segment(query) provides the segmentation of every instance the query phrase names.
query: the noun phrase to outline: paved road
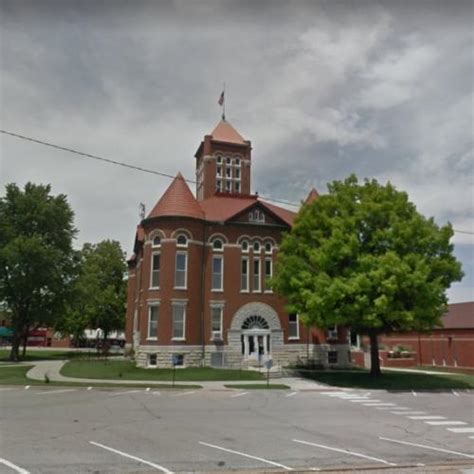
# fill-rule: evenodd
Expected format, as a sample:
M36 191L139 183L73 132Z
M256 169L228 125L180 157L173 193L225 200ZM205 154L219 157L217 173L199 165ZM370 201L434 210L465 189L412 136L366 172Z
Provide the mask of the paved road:
M0 473L118 473L218 471L245 469L304 470L312 471L329 468L376 467L382 468L422 464L423 472L433 472L439 463L464 463L451 472L468 472L474 461L474 392L460 391L440 393L393 393L382 391L344 390L320 391L263 391L185 390L175 391L132 389L109 390L65 387L37 388L4 388L0 389Z

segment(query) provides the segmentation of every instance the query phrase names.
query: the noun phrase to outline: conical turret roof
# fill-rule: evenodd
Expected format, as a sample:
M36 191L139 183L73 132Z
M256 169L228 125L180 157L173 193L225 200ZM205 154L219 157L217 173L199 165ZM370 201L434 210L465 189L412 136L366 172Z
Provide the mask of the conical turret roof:
M168 188L149 214L147 218L161 217L166 216L188 217L202 219L204 215L199 204L196 200L181 173L178 173Z
M306 204L311 203L319 197L319 195L316 189L313 187L309 193L305 201L303 202Z

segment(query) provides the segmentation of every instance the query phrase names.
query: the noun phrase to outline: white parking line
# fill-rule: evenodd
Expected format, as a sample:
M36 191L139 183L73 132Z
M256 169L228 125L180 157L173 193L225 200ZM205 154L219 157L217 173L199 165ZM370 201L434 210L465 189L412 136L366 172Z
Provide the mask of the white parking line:
M126 391L114 393L110 395L111 397L116 396L118 396L128 394L138 393L141 391L139 390L128 390L130 391Z
M62 393L73 392L77 390L75 389L64 389L66 390L61 390L47 391L36 393L36 395L46 395Z
M0 458L0 463L3 464L17 472L21 474L30 474L30 472L25 469L22 468L3 458Z
M243 396L248 394L250 392L240 392L242 393L238 393L231 396L231 398L235 398Z
M300 440L293 439L294 442L316 447L329 450L347 454L375 461L380 462L384 464L392 466L396 466L396 464L387 461L382 459L373 457L347 450L327 446L309 442Z
M397 405L394 403L376 403L370 402L372 403L365 403L364 406L383 407L381 406L388 407L394 407Z
M173 395L177 397L179 396L183 396L190 395L196 393L196 391L190 391L186 392L180 393Z
M412 393L414 397L417 397L417 395L415 391L413 390L412 389Z
M26 385L24 388L25 390L29 390L31 386L30 385Z
M290 393L286 395L285 394L285 398L291 397L297 394L299 392L294 392Z
M456 433L474 433L474 428L446 428L450 431Z
M241 455L241 456L256 460L278 467L280 467L291 472L292 468L279 463L262 458L237 451L218 446L203 442L200 441L199 444L209 447L227 452L234 454Z
M459 395L453 388L452 393L452 394L459 397Z
M157 464L151 462L132 455L126 453L104 445L93 441L88 442L93 445L104 449L120 455L127 458L134 460L155 468L155 469L159 470L168 474L173 474L173 472Z
M426 412L420 411L392 411L391 413L399 415L421 415L426 414Z
M397 409L397 410L401 408L399 407L390 406L388 407L376 407L377 410L392 410Z
M368 401L377 403L380 402L381 402L381 400L377 400L363 399L353 399L355 400L350 400L351 402L356 403L367 403Z
M468 424L466 422L458 421L426 421L425 423L430 425L439 426L445 425L446 426L453 425L451 426L460 425L464 425Z
M422 445L420 444L397 440L383 437L379 437L379 439L387 441L404 445L413 446L436 451L448 453L457 455L465 457L472 459L474 459L474 455L471 455L441 448L437 448L432 446Z
M442 416L409 416L408 418L415 420L445 420L446 418Z

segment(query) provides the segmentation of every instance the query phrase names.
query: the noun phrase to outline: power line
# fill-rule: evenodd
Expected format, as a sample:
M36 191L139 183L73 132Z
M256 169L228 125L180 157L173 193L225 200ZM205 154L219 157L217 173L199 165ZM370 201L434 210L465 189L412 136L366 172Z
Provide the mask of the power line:
M81 156L112 164L139 171L164 177L174 179L176 176L154 170L141 167L118 161L95 155L83 152L73 149L23 135L0 129L0 133L31 142L46 146L71 153ZM295 203L288 201L271 198L259 195L262 198L271 201L296 207L300 207L300 204ZM470 235L474 235L474 232L461 230L453 229L454 232ZM196 184L196 181L184 178L185 181L192 184Z

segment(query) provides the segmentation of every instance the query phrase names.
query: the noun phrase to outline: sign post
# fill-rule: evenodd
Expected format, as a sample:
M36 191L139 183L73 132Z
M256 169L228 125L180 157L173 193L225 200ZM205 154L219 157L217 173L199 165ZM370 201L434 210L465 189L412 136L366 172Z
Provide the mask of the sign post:
M269 387L270 369L271 369L273 365L273 361L272 358L268 358L265 362L265 366L267 369L267 388Z
M175 378L176 366L177 366L179 362L179 358L178 355L174 354L172 356L172 364L173 368L172 375L172 387L176 386L175 385Z

